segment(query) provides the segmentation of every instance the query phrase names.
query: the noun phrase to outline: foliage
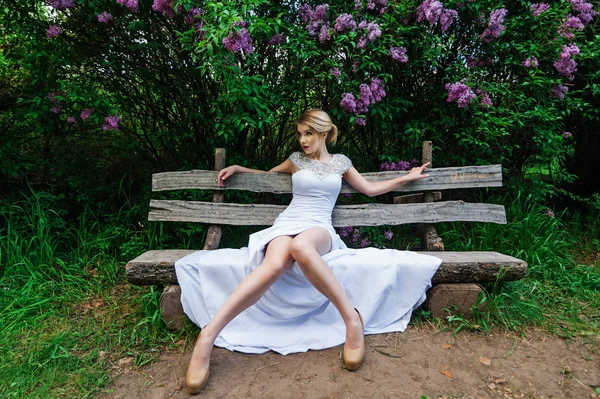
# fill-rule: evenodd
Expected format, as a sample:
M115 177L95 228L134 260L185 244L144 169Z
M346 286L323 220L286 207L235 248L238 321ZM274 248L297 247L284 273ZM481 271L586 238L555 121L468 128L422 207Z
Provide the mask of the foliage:
M93 190L91 173L118 169L123 176L125 163L160 171L209 166L215 146L227 147L233 160L256 165L280 162L295 147L291 124L305 108L316 107L328 110L343 133L338 146L366 170L382 159L413 158L423 139L433 140L437 147L436 162L446 165L457 164L503 163L509 179L523 175L526 166L549 166L555 172L544 182L553 184L574 179L563 167L573 152L574 140L585 131L564 135L571 114L598 122L598 110L589 103L597 97L599 40L594 40L596 15L588 22L575 2L552 2L547 10L535 16L530 2L446 1L436 15L436 2L334 2L328 3L255 0L243 2L180 0L175 2L139 1L137 11L113 0L80 0L72 7L53 7L40 0L8 1L0 10L10 47L3 49L2 70L21 78L11 82L0 117L8 124L8 145L1 150L20 155L1 172L8 176L28 175L49 183L75 179L83 192ZM565 28L568 15L577 16L587 25L581 28ZM92 169L76 169L84 160L83 152L92 156ZM60 34L48 34L50 25L60 27ZM83 110L94 109L90 117L83 120ZM63 157L63 148L73 149Z

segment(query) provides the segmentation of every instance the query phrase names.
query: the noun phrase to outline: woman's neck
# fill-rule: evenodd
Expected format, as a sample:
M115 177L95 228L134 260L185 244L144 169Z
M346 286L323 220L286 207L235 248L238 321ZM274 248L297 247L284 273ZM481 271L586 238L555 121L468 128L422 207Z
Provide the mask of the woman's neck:
M308 156L308 158L319 161L323 161L325 162L330 160L332 156L329 153L326 148L326 146L319 151L315 152L315 153Z

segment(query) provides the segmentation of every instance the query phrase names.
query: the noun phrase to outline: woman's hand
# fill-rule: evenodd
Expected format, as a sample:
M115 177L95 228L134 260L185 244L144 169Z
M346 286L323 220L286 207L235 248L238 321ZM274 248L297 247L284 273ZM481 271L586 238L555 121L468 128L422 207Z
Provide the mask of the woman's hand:
M430 163L429 161L421 166L412 168L406 176L407 180L412 181L414 181L429 177L429 174L422 174Z
M225 179L226 179L238 171L237 166L238 165L234 165L226 167L220 170L217 178L217 182L218 186L223 187L223 183Z

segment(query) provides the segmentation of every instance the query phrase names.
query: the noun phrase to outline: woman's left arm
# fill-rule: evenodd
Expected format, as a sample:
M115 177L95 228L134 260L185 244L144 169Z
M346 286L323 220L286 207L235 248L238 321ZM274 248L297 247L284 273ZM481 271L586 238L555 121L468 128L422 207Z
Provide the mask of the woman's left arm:
M353 166L343 175L344 179L358 191L370 197L380 195L394 190L407 183L429 177L429 174L423 174L423 172L430 163L426 163L419 167L412 168L407 175L385 181L375 182L370 182L363 177Z

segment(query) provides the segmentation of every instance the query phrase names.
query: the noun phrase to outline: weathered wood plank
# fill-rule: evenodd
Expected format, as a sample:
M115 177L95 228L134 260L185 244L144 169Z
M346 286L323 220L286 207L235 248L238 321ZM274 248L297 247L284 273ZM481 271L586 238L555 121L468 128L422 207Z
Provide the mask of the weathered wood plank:
M502 187L502 172L501 165L454 167L431 169L426 170L430 177L407 184L394 191L398 192L427 191L467 188L488 187ZM156 173L153 176L152 191L162 191L186 189L199 189L216 190L220 189L216 183L217 171L193 170L190 171ZM281 173L237 173L226 180L224 190L242 190L256 192L291 193L291 175ZM362 173L367 180L375 182L402 176L408 173L404 171ZM355 189L343 181L341 193L357 193Z
M516 258L494 252L418 252L440 258L443 262L433 279L434 283L481 282L492 282L497 280L512 281L523 278L527 269L527 263ZM174 263L179 259L196 251L190 250L161 250L159 251L148 251L128 263L126 267L128 281L133 284L139 285L177 283L174 267Z
M367 226L394 225L414 223L432 223L454 221L476 221L506 224L506 217L503 205L471 203L466 203L462 201L446 201L433 203L411 204L368 204L337 206L333 211L332 219L334 227L353 226ZM240 225L272 225L277 216L286 208L285 206L258 204L242 204L224 203L220 204L196 201L160 200L151 200L148 221L182 221L215 224Z

